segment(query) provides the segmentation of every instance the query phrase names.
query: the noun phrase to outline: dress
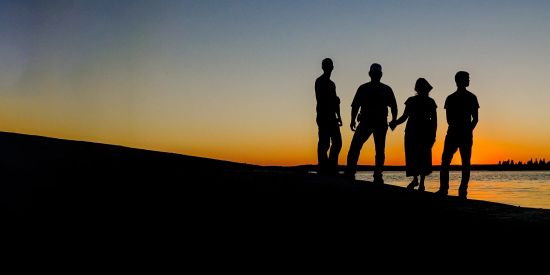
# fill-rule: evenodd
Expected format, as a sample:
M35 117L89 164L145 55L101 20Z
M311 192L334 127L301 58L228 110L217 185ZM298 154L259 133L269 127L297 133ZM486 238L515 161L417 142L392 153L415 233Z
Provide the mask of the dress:
M416 95L409 98L405 103L406 107L406 111L409 115L407 122L405 133L406 176L430 175L432 171L432 157L431 150L435 139L437 123L436 118L436 110L437 106L434 100L428 96Z

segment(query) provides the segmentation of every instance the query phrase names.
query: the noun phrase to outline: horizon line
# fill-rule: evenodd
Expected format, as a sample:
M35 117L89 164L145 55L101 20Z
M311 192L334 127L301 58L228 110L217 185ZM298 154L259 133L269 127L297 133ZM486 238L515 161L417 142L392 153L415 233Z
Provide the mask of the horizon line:
M318 164L310 164L312 163L290 165L262 164L229 160L196 155L187 154L173 151L166 151L155 149L132 147L127 145L121 144L106 143L98 141L73 139L35 134L16 132L0 131L0 133L20 135L68 141L90 143L111 146L121 147L131 149L148 151L194 157L230 162L263 167L271 167L275 168L278 167L295 168L304 167L314 167ZM511 170L514 168L521 168L516 163L513 165L499 165L499 163L483 163L481 164L471 164L472 168L482 166L491 166L508 168ZM400 165L384 165L385 168L396 169L406 168L405 163ZM375 166L367 163L367 165L357 165L362 170L372 168ZM461 164L451 164L451 168L461 167ZM441 165L433 165L433 168L439 169ZM338 165L339 168L345 168L347 165ZM526 167L525 162L521 167ZM537 159L545 159L543 158L534 158Z

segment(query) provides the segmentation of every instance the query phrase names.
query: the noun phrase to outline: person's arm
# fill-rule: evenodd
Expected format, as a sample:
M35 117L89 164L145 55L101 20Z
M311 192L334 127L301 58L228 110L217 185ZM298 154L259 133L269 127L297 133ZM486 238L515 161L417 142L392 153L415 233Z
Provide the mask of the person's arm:
M340 101L339 97L336 96L337 101L336 104L335 109L338 122L339 126L343 126L340 112Z
M319 84L319 80L316 80L315 83L315 94L317 103L319 103L321 99L320 89Z
M357 91L352 102L351 107L352 107L351 114L351 118L350 127L352 131L355 131L356 129L356 119L359 111L360 105L360 103L362 100L361 86L360 86Z
M404 112L400 118L394 121L395 126L397 126L401 124L407 120L409 116L409 111L410 113L408 106L406 106Z
M437 112L435 108L433 109L432 110L431 118L432 126L432 146L434 142L435 144L437 129Z
M408 119L409 115L409 109L406 104L406 106L404 112L400 118L396 120L392 120L389 124L390 129L393 131L396 127L404 122Z
M394 93L393 92L390 87L390 95L391 93L390 99L389 106L391 110L392 116L392 121L395 121L397 117L398 113L397 105Z
M478 122L478 110L479 109L475 108L472 113L472 131L474 130Z
M355 131L356 129L356 119L359 109L359 107L355 105L352 105L351 116L351 120L350 127L352 131Z
M450 107L449 98L451 96L447 97L444 104L444 108L446 113L446 117L447 125L449 125L450 127L452 119L451 116L452 113L449 111Z
M432 118L432 128L434 131L435 133L437 130L437 113L435 109L434 109L431 116Z

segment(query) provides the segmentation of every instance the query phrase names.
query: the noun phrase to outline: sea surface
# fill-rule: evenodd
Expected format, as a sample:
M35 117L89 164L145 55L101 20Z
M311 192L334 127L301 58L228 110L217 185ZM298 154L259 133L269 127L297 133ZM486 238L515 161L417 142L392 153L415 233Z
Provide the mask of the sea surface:
M472 171L468 191L468 198L508 204L516 206L538 208L550 209L550 171ZM404 172L384 172L384 182L388 184L405 187L411 182L412 177L406 177ZM427 176L425 181L426 191L431 192L437 191L439 187L439 171L435 171L431 175ZM456 196L458 193L458 187L460 183L461 171L450 171L450 184L449 195ZM372 171L366 171L362 172L357 172L356 178L362 180L372 181Z

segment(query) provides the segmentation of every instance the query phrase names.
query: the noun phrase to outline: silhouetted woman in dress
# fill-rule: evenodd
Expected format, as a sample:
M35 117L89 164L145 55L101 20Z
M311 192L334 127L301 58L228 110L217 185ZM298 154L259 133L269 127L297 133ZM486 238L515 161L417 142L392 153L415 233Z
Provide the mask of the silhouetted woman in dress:
M398 125L408 120L406 125L405 136L406 174L414 177L412 181L407 187L409 189L414 189L417 185L420 192L425 190L424 182L425 176L431 174L432 170L432 157L431 150L435 141L437 126L437 115L436 110L437 106L434 100L428 96L433 87L423 78L420 78L416 81L415 90L417 94L407 99L405 103L406 106L403 115L395 121L390 122L390 126L393 130ZM420 175L420 182L417 180Z

